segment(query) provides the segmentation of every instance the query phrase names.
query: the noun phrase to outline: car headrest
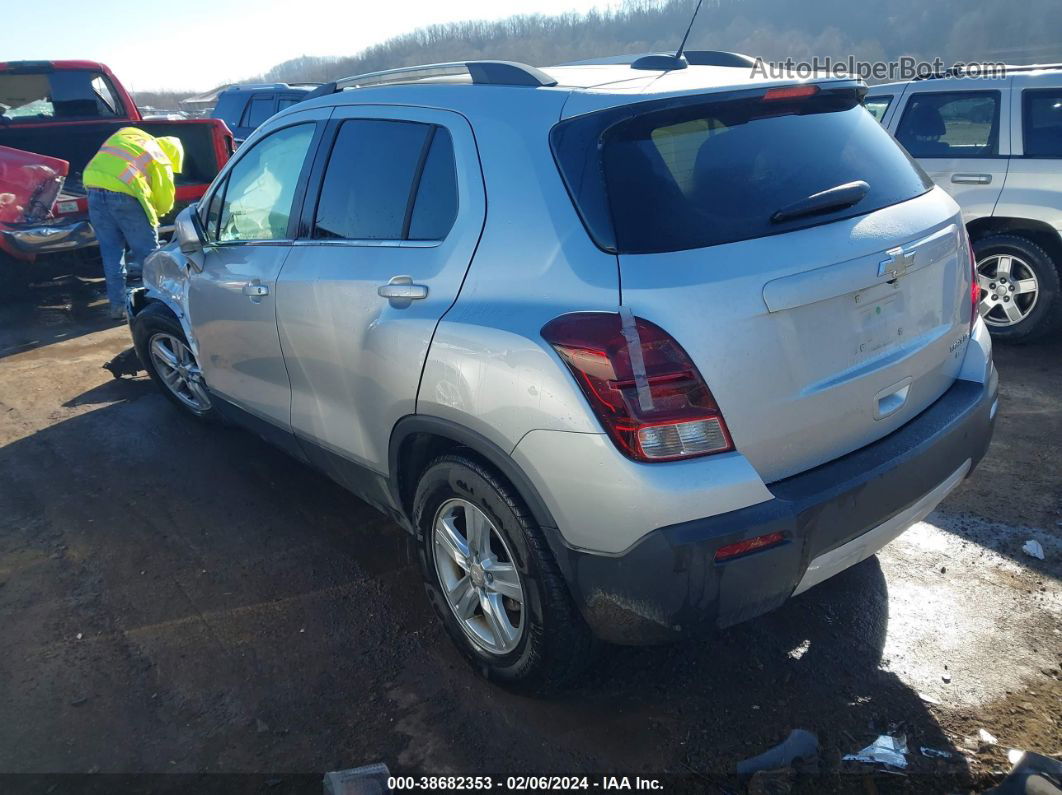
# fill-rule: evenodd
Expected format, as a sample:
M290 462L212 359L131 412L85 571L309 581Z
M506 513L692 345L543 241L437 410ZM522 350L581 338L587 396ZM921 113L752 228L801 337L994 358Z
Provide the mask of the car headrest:
M923 102L916 102L906 126L908 134L922 138L937 138L946 134L946 126L940 112L936 106Z

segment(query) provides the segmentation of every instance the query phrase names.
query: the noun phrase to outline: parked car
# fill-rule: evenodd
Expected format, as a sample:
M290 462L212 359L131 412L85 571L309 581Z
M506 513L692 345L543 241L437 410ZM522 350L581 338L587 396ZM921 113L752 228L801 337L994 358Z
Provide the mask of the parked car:
M147 260L144 287L130 294L131 330L139 355L165 396L190 416L240 423L336 479L414 534L429 598L455 643L478 669L499 680L549 688L585 666L595 642L656 643L751 619L870 555L932 509L973 470L988 444L998 401L987 327L977 314L970 248L957 206L863 109L860 81L832 79L810 82L751 80L747 61L733 54L691 53L630 63L537 68L498 61L434 66L350 78L273 117L247 140L199 204L179 217L174 242Z
M963 218L975 248L981 290L980 311L994 336L1001 341L1032 341L1050 334L1062 326L1062 91L1062 66L1010 67L1006 78L969 78L951 72L936 78L872 86L865 104L962 208Z
M122 127L134 125L154 135L180 137L185 149L184 169L177 177L175 209L161 220L167 228L180 210L200 197L233 151L232 135L223 122L214 120L145 120L130 95L106 65L88 61L21 61L0 63L0 194L9 198L0 209L0 281L6 281L16 269L24 273L39 256L94 246L95 236L87 217L87 194L81 183L81 172L106 138Z
M317 83L269 83L259 84L235 85L227 88L219 94L217 102L210 114L212 118L223 120L234 133L237 145L243 142L247 136L274 114L304 100L308 94L321 84Z

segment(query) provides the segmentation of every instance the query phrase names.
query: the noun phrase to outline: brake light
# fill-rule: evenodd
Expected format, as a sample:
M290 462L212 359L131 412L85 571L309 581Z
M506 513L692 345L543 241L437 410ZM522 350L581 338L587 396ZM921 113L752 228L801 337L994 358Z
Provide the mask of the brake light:
M819 89L819 85L809 84L767 89L761 101L774 101L800 99L812 96L818 93Z
M628 310L625 314L598 312L574 313L558 317L543 327L542 334L570 369L599 420L622 453L637 461L670 461L734 450L729 431L715 400L693 362L673 338L653 323L630 314Z
M974 326L979 314L981 295L981 289L979 284L976 257L972 243L968 231L964 229L963 231L970 260L971 276L970 298L971 305L970 332L972 336Z
M785 539L783 532L774 532L724 546L717 550L714 557L715 561L719 562L737 557L756 551L781 544Z

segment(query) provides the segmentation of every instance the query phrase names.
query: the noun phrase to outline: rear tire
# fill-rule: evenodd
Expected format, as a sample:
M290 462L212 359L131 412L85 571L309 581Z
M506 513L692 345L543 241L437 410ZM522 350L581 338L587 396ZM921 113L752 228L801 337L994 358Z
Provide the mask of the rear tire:
M1020 235L993 235L974 242L974 250L982 289L981 312L993 338L999 342L1014 343L1032 342L1054 332L1062 323L1062 298L1058 266L1044 249L1034 242ZM996 276L1001 260L1007 263L1006 283L1001 284ZM1032 286L1035 281L1035 294L1022 292L1019 282ZM1016 320L1008 319L1007 310L1015 314L1024 312L1025 316Z
M216 421L220 418L179 321L162 303L152 303L133 318L132 325L134 344L139 358L151 378L166 397L184 413L201 420Z
M536 523L513 488L492 469L470 455L445 454L430 464L419 480L415 494L413 516L420 543L420 557L427 595L454 643L473 666L486 678L530 692L547 693L573 681L591 661L596 643L571 598L565 582ZM507 600L508 624L518 635L492 645L489 619L491 584L483 579L496 567L511 563L517 574L505 587L519 591L522 602ZM479 559L474 541L461 548L459 542L474 538L466 518L478 511L490 525L484 532L490 559L484 567L472 561ZM437 529L446 522L460 530L456 545L438 542ZM469 590L458 592L462 578ZM461 595L468 597L463 609L459 604ZM464 556L465 564L454 562ZM459 619L458 610L468 617Z

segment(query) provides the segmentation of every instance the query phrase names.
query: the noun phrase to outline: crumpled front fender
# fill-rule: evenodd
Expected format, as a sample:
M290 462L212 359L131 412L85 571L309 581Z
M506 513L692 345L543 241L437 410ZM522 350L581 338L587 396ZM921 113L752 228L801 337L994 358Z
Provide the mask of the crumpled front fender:
M154 301L162 303L170 309L179 321L194 354L198 357L198 343L188 318L187 305L189 282L193 265L188 256L181 252L176 243L172 242L154 252L145 259L143 270L144 300L138 303L140 310L148 302ZM130 319L136 312L137 308L130 301L129 312Z

